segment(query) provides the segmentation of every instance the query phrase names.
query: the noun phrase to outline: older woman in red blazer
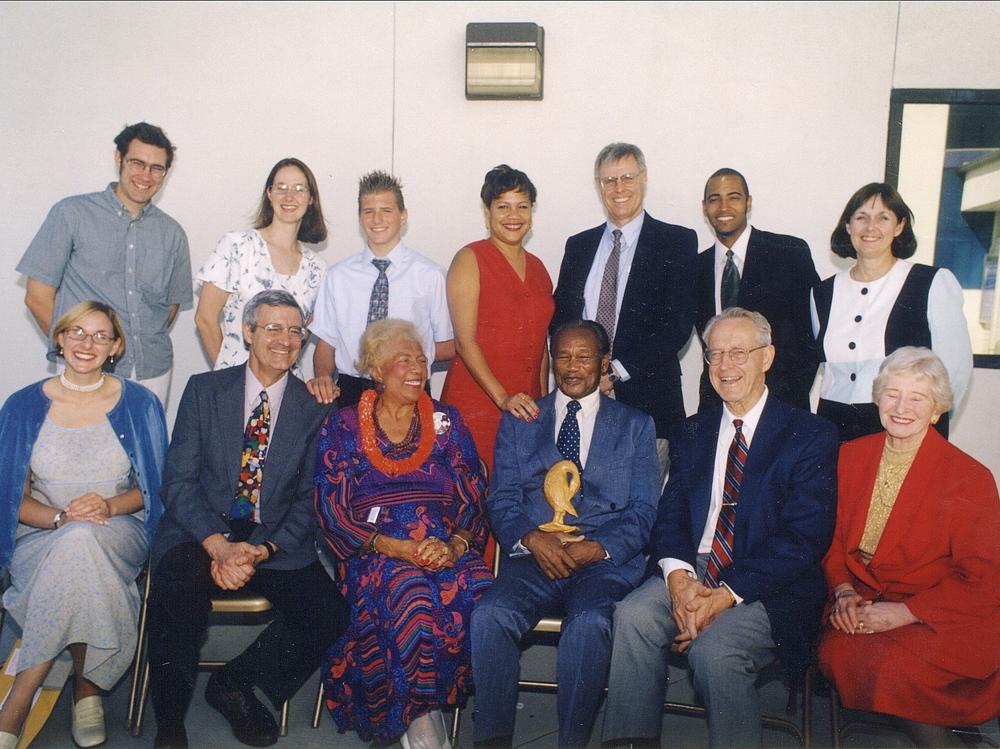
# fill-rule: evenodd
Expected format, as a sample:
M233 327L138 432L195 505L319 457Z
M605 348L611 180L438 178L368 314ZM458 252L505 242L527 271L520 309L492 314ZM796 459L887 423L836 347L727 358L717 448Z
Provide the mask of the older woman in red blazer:
M846 443L840 450L838 511L834 540L823 564L832 596L825 615L829 617L819 648L820 668L836 687L845 707L891 714L918 746L953 746L957 740L947 726L976 725L1000 713L1000 500L990 471L941 437L930 425L950 409L952 396L947 373L939 358L926 348L901 347L883 362L872 390L885 431Z

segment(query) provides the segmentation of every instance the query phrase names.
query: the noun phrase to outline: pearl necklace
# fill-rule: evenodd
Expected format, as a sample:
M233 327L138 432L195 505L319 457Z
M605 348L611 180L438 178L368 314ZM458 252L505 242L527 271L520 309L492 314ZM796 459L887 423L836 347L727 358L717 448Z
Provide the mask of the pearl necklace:
M86 393L93 392L99 389L103 386L105 379L105 375L103 371L99 379L96 383L89 385L78 385L70 381L65 377L65 373L60 373L59 378L62 385L67 389L76 392Z

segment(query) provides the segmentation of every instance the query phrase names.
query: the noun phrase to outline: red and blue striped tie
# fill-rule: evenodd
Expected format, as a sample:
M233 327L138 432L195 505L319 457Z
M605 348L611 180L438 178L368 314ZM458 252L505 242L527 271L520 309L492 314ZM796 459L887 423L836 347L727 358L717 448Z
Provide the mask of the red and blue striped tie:
M736 418L733 422L736 432L728 452L723 492L723 500L716 527L706 572L706 583L712 588L720 586L719 578L722 572L732 564L737 504L739 500L741 484L748 452L748 447L742 431L743 421Z

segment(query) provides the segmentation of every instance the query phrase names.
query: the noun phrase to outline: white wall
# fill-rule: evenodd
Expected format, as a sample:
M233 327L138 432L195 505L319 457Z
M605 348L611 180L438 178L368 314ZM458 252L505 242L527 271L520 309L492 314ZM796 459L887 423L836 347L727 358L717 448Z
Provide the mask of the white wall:
M603 220L591 177L593 156L611 139L639 143L650 165L647 208L654 216L696 228L705 247L711 239L698 205L704 179L719 166L733 166L749 176L758 226L807 238L822 277L836 270L827 239L846 199L858 186L883 175L889 98L891 87L1000 87L994 49L1000 5L972 3L726 3L506 2L134 4L90 2L64 4L0 3L0 152L2 205L7 205L0 277L12 365L0 370L0 396L45 373L42 341L21 303L23 282L12 269L53 202L64 195L100 189L114 177L111 139L124 123L144 119L163 126L180 150L157 204L181 222L190 238L196 267L225 230L247 226L269 167L286 154L300 156L316 170L331 233L324 255L331 262L357 250L356 179L371 168L391 168L403 179L410 216L407 241L446 265L458 247L485 234L477 195L484 172L501 161L526 170L540 189L531 246L555 278L566 236ZM464 31L467 21L535 21L546 31L545 98L542 102L468 102L463 95ZM1000 415L986 394L1000 385L1000 371L977 371L968 405L956 428L956 442L1000 474L1000 453L991 437ZM177 357L172 404L189 375L206 368L189 311L182 314L173 334ZM699 364L695 345L685 358L686 394L693 409Z

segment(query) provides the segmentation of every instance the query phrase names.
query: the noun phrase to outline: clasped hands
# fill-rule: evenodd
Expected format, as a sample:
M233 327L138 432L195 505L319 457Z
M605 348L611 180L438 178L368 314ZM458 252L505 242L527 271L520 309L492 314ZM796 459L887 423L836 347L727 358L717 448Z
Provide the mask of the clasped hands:
M86 521L101 525L107 525L112 514L110 505L107 500L96 493L90 492L72 500L63 512L63 523L71 521Z
M865 599L848 584L842 584L833 591L834 598L830 616L830 623L834 628L847 634L875 634L884 632L919 621L905 604L880 601L876 602Z
M532 554L536 562L550 580L569 578L574 572L589 564L606 558L606 550L599 542L586 539L584 536L566 532L546 532L535 529L529 532L524 536L521 542Z
M255 573L257 565L267 560L270 555L268 548L262 545L255 545L245 542L231 542L219 533L204 540L203 545L211 559L210 572L213 582L223 590L237 590L243 587Z
M407 539L394 539L380 534L376 541L378 551L388 556L411 563L431 571L438 571L452 567L468 548L463 542L454 540L454 536L448 540L435 537L428 537L419 541Z
M693 578L686 569L675 569L667 576L667 586L671 599L673 616L678 628L673 647L677 652L684 653L690 646L692 641L712 623L722 612L733 605L734 599L729 590L723 586L712 588Z

